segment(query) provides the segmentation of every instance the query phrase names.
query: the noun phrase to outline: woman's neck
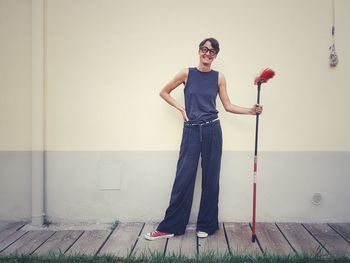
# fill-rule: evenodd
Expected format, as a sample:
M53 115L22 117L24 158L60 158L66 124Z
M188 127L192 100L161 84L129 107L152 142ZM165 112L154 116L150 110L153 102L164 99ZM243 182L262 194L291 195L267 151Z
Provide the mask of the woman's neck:
M211 67L209 63L209 65L202 64L198 64L200 65L196 68L200 71L203 72L207 72L211 71Z

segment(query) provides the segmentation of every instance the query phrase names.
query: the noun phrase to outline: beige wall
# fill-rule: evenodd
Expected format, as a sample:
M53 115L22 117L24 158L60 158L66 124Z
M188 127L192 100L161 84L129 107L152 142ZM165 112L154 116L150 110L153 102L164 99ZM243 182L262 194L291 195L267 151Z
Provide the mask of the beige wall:
M0 150L7 150L22 151L31 150L31 53L31 1L5 0L0 0L0 97Z
M208 36L214 36L220 41L222 50L213 67L224 73L228 82L228 91L232 101L238 105L249 106L255 102L256 88L251 84L255 76L263 67L272 67L278 74L262 91L262 103L266 108L261 120L261 150L346 151L350 148L348 137L350 130L347 113L347 99L350 95L347 85L350 56L349 16L350 4L347 0L336 0L336 28L337 46L340 62L336 68L329 68L328 63L331 21L331 1L322 0L296 1L267 0L263 1L219 1L214 5L209 1L110 0L98 1L47 0L47 100L46 125L48 150L177 150L181 131L181 116L158 97L159 89L182 68L197 65L197 46L199 41ZM1 96L0 111L1 125L0 150L30 150L30 82L31 32L30 1L17 1L1 0ZM225 150L251 150L253 145L254 118L225 113L218 99L220 116L224 130ZM175 99L183 101L182 87L174 92Z
M337 1L337 48L340 58L340 65L335 69L328 67L331 21L331 1L282 1L278 0L258 1L219 1L214 4L210 1L161 1L157 0L143 1L48 1L48 110L47 115L48 149L56 150L177 150L181 131L181 117L158 97L159 89L182 68L198 65L197 46L200 40L208 36L215 36L221 43L222 50L214 66L226 75L229 93L233 102L247 107L254 103L257 89L251 84L256 74L265 67L272 67L278 74L262 91L262 103L265 107L265 113L261 120L261 150L350 150L350 140L346 139L350 131L349 121L345 114L350 91L346 86L349 69L350 37L347 33L350 20L347 15L350 5L347 0ZM218 101L224 132L225 150L251 150L253 143L254 118L234 116L224 112L220 102ZM173 94L179 101L183 101L181 87Z

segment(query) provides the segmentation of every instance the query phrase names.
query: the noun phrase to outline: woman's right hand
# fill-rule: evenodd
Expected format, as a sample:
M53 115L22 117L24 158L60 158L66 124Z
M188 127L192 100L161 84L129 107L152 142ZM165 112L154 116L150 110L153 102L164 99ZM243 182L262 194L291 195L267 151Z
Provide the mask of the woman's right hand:
M189 121L189 117L188 119L185 109L183 109L182 108L181 113L185 122Z

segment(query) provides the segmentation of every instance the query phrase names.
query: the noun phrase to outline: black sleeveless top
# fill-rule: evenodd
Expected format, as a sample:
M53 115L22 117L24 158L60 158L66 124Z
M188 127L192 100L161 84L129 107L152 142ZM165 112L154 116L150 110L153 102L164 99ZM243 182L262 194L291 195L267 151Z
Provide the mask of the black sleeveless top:
M195 121L193 122L212 120L218 118L218 112L216 108L216 99L218 92L219 85L218 84L218 76L219 72L212 70L208 72L202 72L195 68L189 68L189 72L186 85L184 90L185 100L185 105L186 113L190 121Z

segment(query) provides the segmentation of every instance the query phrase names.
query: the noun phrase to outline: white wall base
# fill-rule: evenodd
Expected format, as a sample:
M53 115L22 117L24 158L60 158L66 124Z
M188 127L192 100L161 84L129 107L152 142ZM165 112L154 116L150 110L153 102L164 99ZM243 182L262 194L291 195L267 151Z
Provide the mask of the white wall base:
M158 221L162 219L168 204L175 173L178 152L127 152L47 152L46 205L47 216L49 221L61 223L77 222L94 223L108 223L116 221ZM257 221L304 222L350 222L350 211L347 204L350 199L349 184L350 152L260 152L259 157L257 188ZM221 221L251 221L252 208L253 152L223 152L220 188L220 210L219 215ZM0 220L31 218L30 203L30 154L18 152L0 152L0 172L1 176L0 193ZM101 165L115 165L119 167L120 189L108 190L100 188L99 178ZM201 176L197 176L194 199L190 221L195 222L198 212L200 193ZM314 193L320 193L323 201L318 205L313 204L312 200ZM199 167L198 174L202 173Z

